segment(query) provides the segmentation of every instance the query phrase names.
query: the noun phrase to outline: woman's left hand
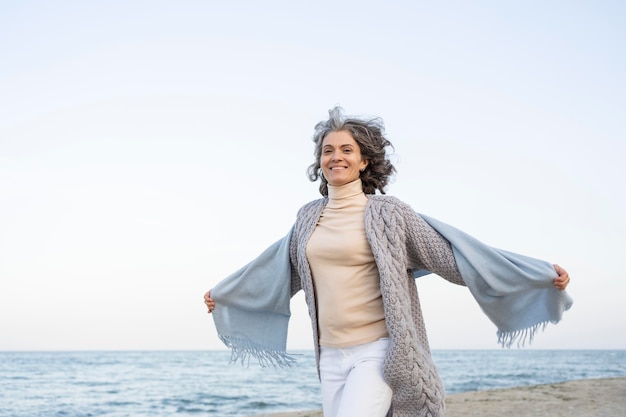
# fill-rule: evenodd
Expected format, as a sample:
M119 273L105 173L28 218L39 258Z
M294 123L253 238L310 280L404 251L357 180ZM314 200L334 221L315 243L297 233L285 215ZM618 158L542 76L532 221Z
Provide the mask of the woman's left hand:
M569 275L566 270L565 270L555 263L554 266L556 273L557 271L558 277L553 280L553 281L555 288L562 291L565 290L568 285L570 281L570 279Z

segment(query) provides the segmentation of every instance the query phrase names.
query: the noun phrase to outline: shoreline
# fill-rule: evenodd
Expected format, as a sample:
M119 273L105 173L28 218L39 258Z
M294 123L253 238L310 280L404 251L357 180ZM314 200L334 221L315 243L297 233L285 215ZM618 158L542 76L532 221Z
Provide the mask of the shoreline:
M518 417L534 417L540 415L546 417L587 417L597 415L605 417L622 417L626 408L626 376L620 377L584 379L556 383L468 392L449 395L446 400L446 417L500 417L504 415L514 415ZM249 417L323 417L321 410L310 410L264 414L259 414Z

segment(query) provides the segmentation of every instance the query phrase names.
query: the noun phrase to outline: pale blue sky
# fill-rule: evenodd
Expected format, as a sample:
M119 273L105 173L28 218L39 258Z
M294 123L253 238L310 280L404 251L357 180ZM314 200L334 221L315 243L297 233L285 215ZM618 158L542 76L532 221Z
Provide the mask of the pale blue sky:
M113 1L100 3L72 1L15 1L0 4L0 342L0 350L47 349L222 349L202 302L203 293L288 231L301 204L318 197L317 186L306 179L305 169L312 161L312 128L337 103L351 114L384 117L399 173L387 191L411 204L416 210L459 227L491 245L562 264L573 276L570 292L576 302L560 324L537 336L534 348L626 348L626 280L621 265L626 244L626 200L623 183L626 176L626 52L626 7L620 1L575 1L311 2ZM432 348L497 348L494 327L480 311L467 290L431 276L418 281ZM289 348L312 348L309 322L301 293L293 299Z

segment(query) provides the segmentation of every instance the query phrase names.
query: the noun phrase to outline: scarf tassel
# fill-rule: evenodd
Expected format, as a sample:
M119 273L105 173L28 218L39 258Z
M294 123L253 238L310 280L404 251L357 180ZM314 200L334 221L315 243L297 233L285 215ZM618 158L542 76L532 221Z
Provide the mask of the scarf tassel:
M264 347L245 339L222 335L218 335L222 341L231 351L230 364L239 363L243 366L249 367L250 361L256 359L261 367L267 368L272 367L290 368L297 362L295 356L282 351Z
M547 326L551 321L548 320L537 324L531 327L515 331L497 331L498 343L504 348L510 348L515 343L519 349L520 348L531 344L538 330L544 331Z

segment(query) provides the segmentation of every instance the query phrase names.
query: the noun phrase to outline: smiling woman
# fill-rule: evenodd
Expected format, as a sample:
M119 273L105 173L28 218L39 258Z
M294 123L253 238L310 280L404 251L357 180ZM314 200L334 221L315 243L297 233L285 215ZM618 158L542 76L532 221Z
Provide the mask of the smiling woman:
M444 415L444 390L438 371L432 359L414 278L432 272L455 284L467 286L485 312L498 327L502 344L522 343L545 323L559 321L563 312L571 306L571 298L563 292L569 281L568 273L556 265L491 248L451 227L419 214L397 198L383 195L390 176L395 170L385 152L392 144L385 138L382 119L365 120L344 116L341 108L330 109L328 120L318 123L314 132L315 160L308 170L311 181L319 180L322 197L303 206L290 233L269 248L253 261L205 294L205 303L215 322L220 337L233 351L233 358L244 363L253 355L263 364L289 365L292 359L285 351L290 297L303 289L308 307L321 386L323 411L325 417L374 417L416 415L439 417Z

